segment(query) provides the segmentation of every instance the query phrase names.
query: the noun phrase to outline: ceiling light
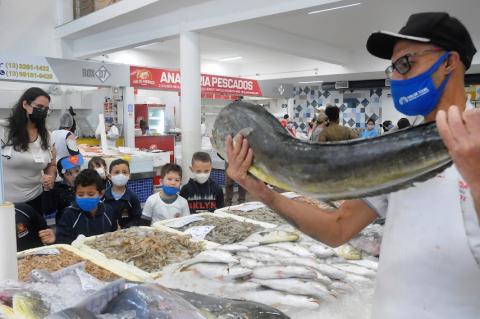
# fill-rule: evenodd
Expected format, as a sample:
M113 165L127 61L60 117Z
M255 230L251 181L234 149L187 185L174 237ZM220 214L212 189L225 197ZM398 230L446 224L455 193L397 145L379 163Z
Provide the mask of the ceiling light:
M317 80L315 81L302 81L297 83L302 84L307 84L316 83L320 83L325 82L321 80Z
M231 61L240 60L244 58L240 56L234 56L236 57L232 57L226 58L218 59L218 61L223 62L227 62Z
M356 6L362 4L360 3L355 3L353 4L352 4L341 6L325 9L314 11L308 12L308 14L314 14L329 11L351 7Z

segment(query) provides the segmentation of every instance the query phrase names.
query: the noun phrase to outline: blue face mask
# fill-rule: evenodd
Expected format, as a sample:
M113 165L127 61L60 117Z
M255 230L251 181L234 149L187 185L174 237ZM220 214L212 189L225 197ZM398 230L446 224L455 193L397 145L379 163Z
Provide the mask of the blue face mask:
M391 80L391 91L395 107L398 111L406 115L412 116L421 115L425 116L431 113L436 106L442 94L451 74L448 75L438 88L435 85L431 76L446 59L448 58L449 52L445 52L439 59L430 69L419 75L410 79L404 80Z
M162 189L164 193L168 196L172 196L177 194L180 190L181 189L177 187L173 187L162 185Z
M76 202L79 208L84 211L89 212L90 212L97 207L97 206L100 201L100 197L86 198L76 196Z

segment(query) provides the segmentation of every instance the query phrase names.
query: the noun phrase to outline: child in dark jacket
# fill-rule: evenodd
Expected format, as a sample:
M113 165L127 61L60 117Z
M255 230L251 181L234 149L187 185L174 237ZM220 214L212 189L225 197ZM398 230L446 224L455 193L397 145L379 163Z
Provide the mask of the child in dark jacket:
M104 204L111 206L113 210L121 228L127 228L133 225L137 225L141 217L142 213L140 202L136 194L126 186L130 176L130 169L128 161L122 159L118 159L111 162L109 169L110 179L113 185L106 190Z
M81 172L77 177L74 185L76 197L75 202L73 205L65 209L64 213L56 229L57 243L69 244L76 239L79 235L90 236L98 235L117 230L118 226L118 222L111 207L103 204L100 200L104 193L102 179L96 171L88 169Z
M212 168L212 163L210 155L204 152L195 152L192 157L192 164L191 169L193 176L186 185L183 186L180 193L181 196L187 199L191 215L192 214L203 212L211 212L224 207L224 198L222 189L216 182L209 178Z
M73 156L66 156L57 161L57 170L59 175L63 180L59 182L55 182L54 188L49 191L44 191L42 198L43 206L44 211L48 213L56 212L55 218L56 224L58 224L64 212L65 208L69 207L75 200L75 196L74 183L75 179L79 173L84 160L82 155L80 154Z

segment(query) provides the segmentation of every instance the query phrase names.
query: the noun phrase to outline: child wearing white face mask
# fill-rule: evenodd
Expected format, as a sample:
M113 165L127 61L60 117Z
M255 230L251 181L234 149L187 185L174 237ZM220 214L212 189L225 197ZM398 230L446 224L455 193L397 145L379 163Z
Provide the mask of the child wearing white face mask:
M191 169L193 176L186 185L183 186L180 193L181 196L187 199L189 205L190 213L193 214L203 212L211 212L224 207L224 197L222 188L211 179L209 178L212 168L212 162L208 153L202 152L193 153Z
M105 190L112 186L112 184L108 177L107 169L107 165L105 161L102 157L98 156L96 156L91 158L88 164L88 168L91 169L96 170L102 179L104 186L104 190Z
M122 159L118 159L111 162L109 169L109 173L112 186L106 190L104 203L112 208L115 214L121 228L127 228L131 226L137 225L141 217L142 212L139 200L136 194L127 187L127 184L130 177L130 170L128 161Z

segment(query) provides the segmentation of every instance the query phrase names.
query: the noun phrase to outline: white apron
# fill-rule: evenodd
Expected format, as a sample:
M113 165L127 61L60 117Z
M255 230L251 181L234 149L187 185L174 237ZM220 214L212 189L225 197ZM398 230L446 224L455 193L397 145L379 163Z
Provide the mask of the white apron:
M407 318L418 319L428 318L435 319L480 319L480 267L476 262L469 247L462 214L459 185L461 177L455 168L451 167L435 178L405 190L390 194L388 210L380 258L372 317L376 319L403 319Z

